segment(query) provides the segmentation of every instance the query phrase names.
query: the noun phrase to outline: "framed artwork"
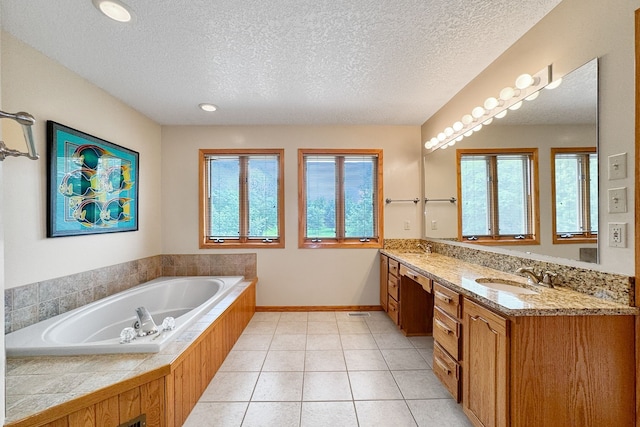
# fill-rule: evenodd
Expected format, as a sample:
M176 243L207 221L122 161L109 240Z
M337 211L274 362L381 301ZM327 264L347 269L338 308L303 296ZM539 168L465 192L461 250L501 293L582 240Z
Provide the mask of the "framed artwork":
M47 121L48 172L47 185L48 189L47 208L47 237L55 237L131 231L138 230L138 197L139 153L52 121Z

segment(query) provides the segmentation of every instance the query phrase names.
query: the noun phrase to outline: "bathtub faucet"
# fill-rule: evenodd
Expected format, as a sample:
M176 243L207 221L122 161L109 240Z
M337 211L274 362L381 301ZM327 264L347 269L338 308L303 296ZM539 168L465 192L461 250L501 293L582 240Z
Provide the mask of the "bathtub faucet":
M137 335L141 337L157 333L158 329L151 315L147 309L143 306L136 309L137 320L134 325L134 329L137 331Z

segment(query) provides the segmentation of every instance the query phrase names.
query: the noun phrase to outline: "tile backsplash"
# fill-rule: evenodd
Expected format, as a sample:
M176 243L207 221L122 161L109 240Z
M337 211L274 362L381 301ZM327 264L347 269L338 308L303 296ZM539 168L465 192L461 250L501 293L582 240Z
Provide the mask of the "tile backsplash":
M418 247L418 243L431 245L433 252L471 263L513 274L518 267L529 266L538 271L550 270L558 274L558 284L579 292L623 304L634 306L635 278L624 275L604 272L560 264L541 261L479 249L447 243L446 241L438 241L411 239L389 239L384 242L384 248L417 252L423 251Z
M247 278L255 278L257 274L256 254L200 254L192 255L170 254L150 257L62 277L25 285L5 290L5 334L63 313L162 276L180 276L213 275L224 276L241 275Z

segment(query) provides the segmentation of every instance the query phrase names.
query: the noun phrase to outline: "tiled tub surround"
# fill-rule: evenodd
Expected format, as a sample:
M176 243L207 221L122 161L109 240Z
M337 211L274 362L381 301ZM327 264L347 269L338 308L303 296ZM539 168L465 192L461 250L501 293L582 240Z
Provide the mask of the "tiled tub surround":
M66 312L162 276L243 276L247 278L257 277L257 267L256 254L201 254L191 255L169 254L155 256L53 279L12 288L5 290L5 334Z
M418 248L418 243L429 244L432 248L432 252L473 264L512 274L520 267L527 266L533 267L538 271L552 271L558 273L558 283L562 286L584 294L626 305L635 305L634 297L635 293L635 278L629 276L546 262L485 250L481 247L477 249L453 244L448 244L444 241L438 241L411 239L386 239L383 248L403 253L408 252L422 253L422 249Z
M508 316L568 316L591 315L638 315L638 309L625 304L598 298L564 287L559 286L553 289L536 285L537 295L515 295L504 292L499 292L480 286L474 280L478 278L492 278L516 281L524 285L528 284L526 278L479 265L473 264L437 253L425 253L407 252L403 250L385 249L381 252L428 277L464 295L472 298Z
M116 410L118 406L118 396L131 387L152 381L162 381L167 396L173 395L175 402L184 399L183 393L175 393L173 387L178 388L178 378L187 378L187 368L181 367L188 361L189 366L198 365L196 376L204 379L204 371L210 371L222 362L227 354L219 354L224 348L229 351L255 311L255 281L245 281L159 353L46 357L7 357L6 388L6 425L23 427L47 425L51 422L61 422L61 416L66 422L66 415L81 412L86 408L94 408L93 421L101 421L97 405L114 394ZM225 334L220 338L216 338L215 344L206 344L208 362L196 363L203 354L199 350L211 334ZM197 393L182 384L181 389L187 395ZM178 410L161 405L168 414L175 414ZM156 420L148 420L148 425L166 425ZM183 406L193 402L177 402L182 412L186 412ZM168 425L181 425L188 414L183 413L183 420ZM200 385L203 391L214 372L209 372L210 376L206 383ZM126 421L112 420L114 426ZM154 417L160 416L156 408L153 412ZM187 380L193 390L194 380ZM68 425L64 423L52 425ZM195 355L194 361L189 360Z

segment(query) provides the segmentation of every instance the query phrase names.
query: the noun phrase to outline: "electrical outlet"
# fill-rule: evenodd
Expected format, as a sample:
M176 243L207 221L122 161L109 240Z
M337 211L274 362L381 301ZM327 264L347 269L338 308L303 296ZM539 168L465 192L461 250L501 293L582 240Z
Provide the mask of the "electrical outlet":
M620 153L622 154L612 155L608 157L608 179L611 180L619 179L623 179L627 177L627 170L626 165L627 161L626 157L626 153Z
M431 230L437 230L438 226L437 227L437 222L436 220L432 220L431 223Z
M405 220L404 223L404 230L410 230L410 222L409 220Z
M622 187L620 188L613 188L608 190L608 213L623 213L627 212L627 206L626 187Z
M615 247L626 248L626 223L608 223L609 233L608 237L609 241L609 247Z

